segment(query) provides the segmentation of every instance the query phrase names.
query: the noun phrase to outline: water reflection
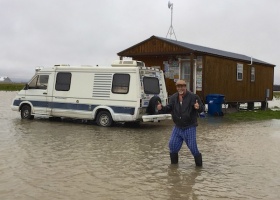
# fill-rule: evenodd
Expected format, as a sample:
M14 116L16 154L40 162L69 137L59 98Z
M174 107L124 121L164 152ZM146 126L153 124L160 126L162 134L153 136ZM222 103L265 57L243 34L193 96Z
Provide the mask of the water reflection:
M169 198L170 200L183 199L198 199L199 193L200 193L198 189L194 187L196 186L195 185L202 181L201 177L201 170L203 170L199 168L195 168L185 169L177 165L170 165L168 169L168 182L169 186L166 188L168 188Z

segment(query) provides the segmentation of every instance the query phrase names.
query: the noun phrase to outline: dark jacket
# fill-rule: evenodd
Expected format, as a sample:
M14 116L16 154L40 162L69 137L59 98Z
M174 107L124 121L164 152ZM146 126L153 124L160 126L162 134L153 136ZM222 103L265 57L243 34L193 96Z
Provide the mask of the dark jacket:
M167 106L163 106L162 111L161 109L160 113L167 113L171 112L173 121L176 125L177 126L181 128L186 128L199 125L197 123L198 112L199 113L204 111L204 106L201 101L199 97L199 96L188 91L187 91L186 95L183 97L183 101L181 106L179 99L179 95L178 92L174 94L170 97L169 103ZM199 109L197 110L193 107L196 102L197 99L199 104Z

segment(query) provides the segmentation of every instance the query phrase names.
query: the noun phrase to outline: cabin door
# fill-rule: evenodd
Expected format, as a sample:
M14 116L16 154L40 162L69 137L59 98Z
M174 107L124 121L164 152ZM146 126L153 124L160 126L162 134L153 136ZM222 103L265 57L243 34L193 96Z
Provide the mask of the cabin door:
M188 91L192 91L190 87L191 83L190 85L191 81L190 83L191 79L191 65L190 60L181 60L180 75L180 79L185 80L187 85L187 89Z

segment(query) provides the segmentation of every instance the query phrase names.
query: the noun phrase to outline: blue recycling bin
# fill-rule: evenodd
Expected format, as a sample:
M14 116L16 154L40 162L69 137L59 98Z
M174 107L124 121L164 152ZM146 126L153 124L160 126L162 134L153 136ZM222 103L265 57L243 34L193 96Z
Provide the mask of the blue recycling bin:
M208 113L209 115L218 116L223 116L222 108L222 104L225 102L224 98L225 96L221 94L208 94L206 97L206 102L208 105Z

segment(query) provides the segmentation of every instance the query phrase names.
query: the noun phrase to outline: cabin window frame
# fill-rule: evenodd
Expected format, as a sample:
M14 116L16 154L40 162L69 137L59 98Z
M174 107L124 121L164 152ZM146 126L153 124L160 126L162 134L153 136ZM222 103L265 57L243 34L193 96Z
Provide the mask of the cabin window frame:
M251 79L250 77L251 82L255 82L255 67L253 66L251 66L250 73L251 71L250 75L251 73Z
M243 64L239 63L237 63L236 74L237 81L243 81Z

